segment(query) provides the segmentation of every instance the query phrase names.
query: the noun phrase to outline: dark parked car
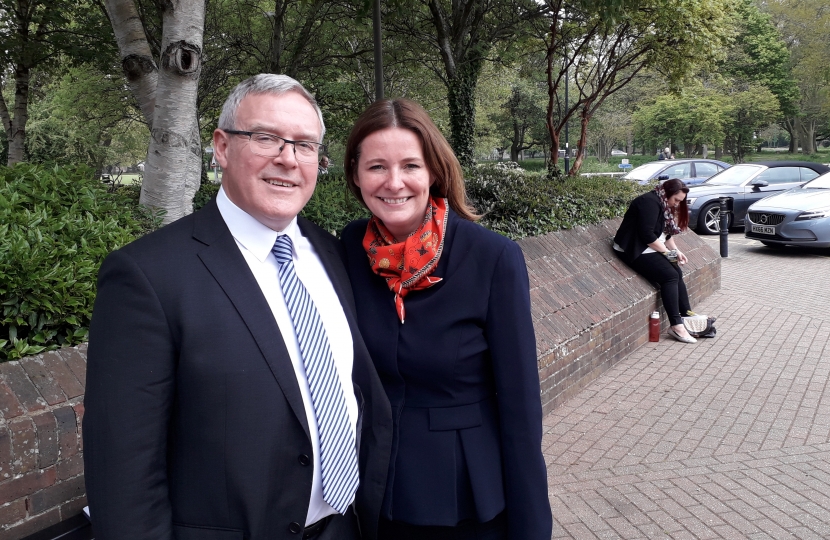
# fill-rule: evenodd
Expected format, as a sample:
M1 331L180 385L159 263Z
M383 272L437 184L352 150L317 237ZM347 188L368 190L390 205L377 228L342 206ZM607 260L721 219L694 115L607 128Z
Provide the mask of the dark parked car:
M728 222L729 227L743 226L747 210L752 204L764 198L789 189L797 187L829 171L830 167L818 163L795 161L774 161L742 164L733 166L710 178L702 184L690 187L687 202L690 211L689 226L699 234L717 234L720 230L720 216L719 197L727 196L731 211Z
M823 248L830 247L830 172L814 179L800 187L771 196L751 205L748 210L745 223L745 237L760 240L765 246L778 247L786 245L798 245Z
M674 178L678 178L688 185L700 184L708 178L729 167L729 164L717 160L705 159L676 159L674 160L663 160L646 163L633 169L620 178L646 184L653 180L662 181Z

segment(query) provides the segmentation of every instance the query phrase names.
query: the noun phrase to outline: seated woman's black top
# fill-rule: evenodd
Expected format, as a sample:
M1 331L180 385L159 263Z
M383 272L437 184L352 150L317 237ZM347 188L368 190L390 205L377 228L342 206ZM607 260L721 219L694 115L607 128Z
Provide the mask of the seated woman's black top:
M653 190L637 197L632 201L614 238L614 242L623 250L620 254L624 261L630 264L633 261L647 249L649 244L657 240L664 231L665 223L663 215L663 208L658 195ZM667 241L672 235L666 235Z

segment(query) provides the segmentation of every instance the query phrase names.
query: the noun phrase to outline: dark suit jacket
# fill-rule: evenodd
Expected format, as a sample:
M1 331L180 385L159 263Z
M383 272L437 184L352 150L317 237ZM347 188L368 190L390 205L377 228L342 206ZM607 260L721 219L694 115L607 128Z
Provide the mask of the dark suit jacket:
M463 219L450 210L443 254L433 275L444 279L438 285L405 296L406 320L402 325L396 315L393 296L382 278L373 273L362 245L367 220L353 222L344 231L342 240L346 248L347 266L354 290L360 328L392 405L395 432L383 513L386 518L418 525L452 525L471 517L486 522L506 509L511 540L549 540L552 528L545 463L541 452L542 418L535 338L531 319L528 276L522 252L516 243Z
M299 386L277 324L258 285L213 201L205 208L110 254L102 265L90 334L83 434L87 491L96 540L166 540L297 539L289 529L305 524L312 479L312 448ZM356 325L354 302L336 239L318 227L300 218L298 225L314 246L335 287L352 330L355 350L353 376L361 414L358 427L361 479L356 508L365 538L374 538L386 479L391 432L391 411Z
M662 206L658 195L652 190L635 198L631 203L615 236L614 240L623 250L622 257L625 262L630 263L642 254L644 250L648 248L648 244L657 240L663 232L665 225ZM672 235L667 235L667 241Z

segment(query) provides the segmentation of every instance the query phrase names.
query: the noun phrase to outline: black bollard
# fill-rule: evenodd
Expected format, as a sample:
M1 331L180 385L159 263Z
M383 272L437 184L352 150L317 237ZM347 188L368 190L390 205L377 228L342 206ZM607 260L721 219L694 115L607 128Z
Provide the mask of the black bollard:
M721 257L726 258L728 257L728 212L729 214L728 205L728 197L720 197L719 201L720 203L720 221L719 225L720 231L720 253Z

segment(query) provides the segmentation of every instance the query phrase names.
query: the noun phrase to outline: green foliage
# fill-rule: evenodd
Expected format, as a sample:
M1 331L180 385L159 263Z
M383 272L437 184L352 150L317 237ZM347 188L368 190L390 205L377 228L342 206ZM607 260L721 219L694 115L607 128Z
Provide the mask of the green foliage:
M25 144L27 161L35 163L54 163L62 166L84 164L98 171L107 165L134 165L145 158L147 151L148 129L139 119L140 114L132 104L130 94L120 77L110 77L90 64L68 68L62 77L55 77L42 87L42 97L29 103L29 117Z
M19 163L12 168L0 167L0 267L0 361L18 358L86 340L95 294L95 281L99 265L107 254L153 228L153 221L139 210L136 204L138 189L133 186L110 194L87 167L50 168Z
M736 4L736 24L740 29L734 45L718 70L721 75L734 77L742 81L749 81L767 87L778 99L781 112L786 115L794 114L799 91L790 72L791 68L790 55L785 42L768 14L762 13L754 0L739 0Z
M485 215L481 223L488 228L511 238L540 235L562 229L568 229L580 225L589 225L623 215L632 199L650 187L605 177L583 178L564 178L559 181L550 181L545 173L532 173L523 171L514 163L507 162L479 166L467 172L467 188L468 194L475 207Z
M316 188L313 195L300 214L338 237L346 224L354 220L370 216L367 209L356 200L347 187L345 176L329 174L319 176Z
M194 212L201 208L211 200L218 192L221 186L221 183L214 183L211 181L205 182L203 180L194 197L193 204L193 208Z
M570 228L579 225L589 225L623 215L632 199L650 187L608 178L570 178L555 182L548 181L545 172L526 172L513 162L486 163L466 170L466 184L468 195L475 208L485 216L480 222L486 227L514 239ZM320 178L313 196L302 212L303 216L336 235L351 221L369 216L368 212L347 190L344 176L329 175Z
M704 144L714 147L724 145L736 162L741 162L754 151L753 134L774 122L779 114L778 100L768 88L757 84L723 85L709 88L698 84L683 89L679 94L665 94L656 98L652 104L643 107L634 114L636 136L646 142L647 147L662 147L670 141L683 146L687 157L691 157L692 150Z

